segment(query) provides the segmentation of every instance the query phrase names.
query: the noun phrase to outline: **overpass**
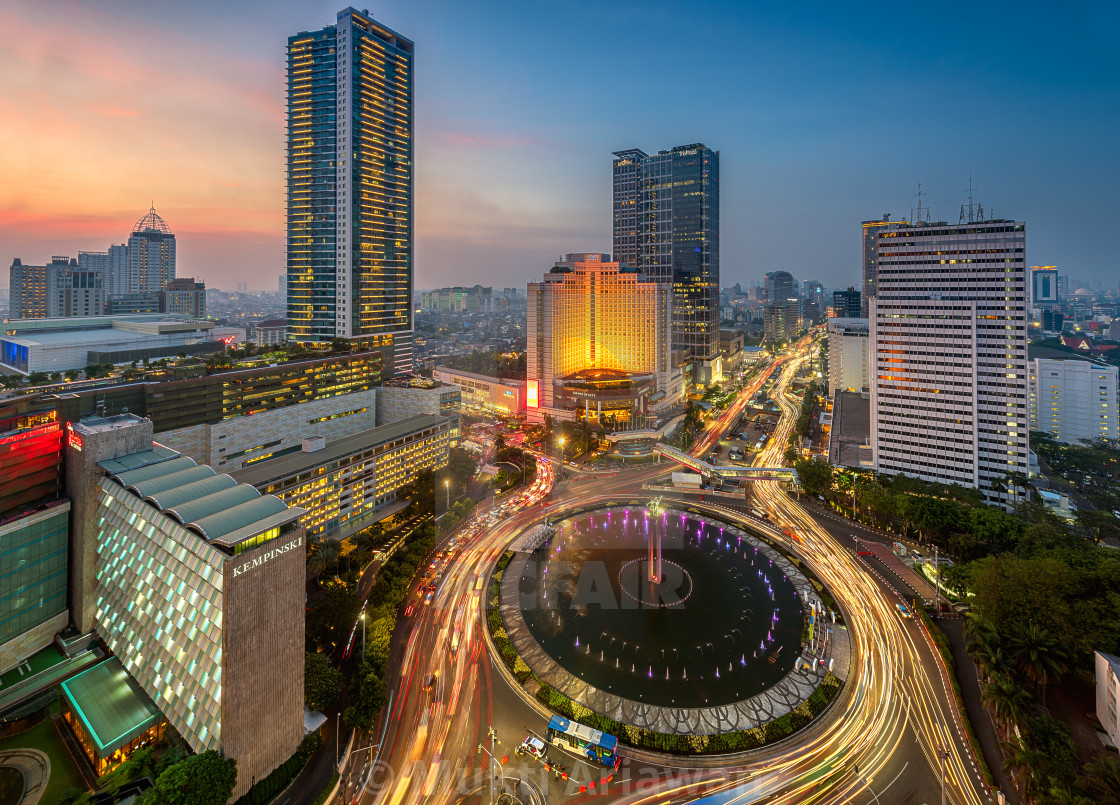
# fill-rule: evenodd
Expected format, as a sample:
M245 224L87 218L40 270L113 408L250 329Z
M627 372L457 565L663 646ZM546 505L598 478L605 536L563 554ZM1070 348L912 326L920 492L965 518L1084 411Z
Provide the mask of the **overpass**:
M717 476L723 478L734 478L745 481L776 480L799 485L800 481L796 470L792 468L761 467L732 465L714 465L668 445L659 443L654 446L655 452L706 476Z

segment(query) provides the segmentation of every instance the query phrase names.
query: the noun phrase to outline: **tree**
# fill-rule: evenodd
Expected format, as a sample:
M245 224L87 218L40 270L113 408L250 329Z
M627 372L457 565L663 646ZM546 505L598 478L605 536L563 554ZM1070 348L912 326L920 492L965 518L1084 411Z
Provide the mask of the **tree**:
M1066 654L1061 644L1050 632L1033 622L1018 625L1011 633L1009 641L1012 656L1016 665L1034 684L1036 693L1040 692L1044 708L1049 677L1059 678L1066 670Z
M382 677L383 670L378 663L367 660L355 675L352 690L352 704L344 711L343 718L347 725L356 729L368 730L372 727L377 714L387 701L386 686Z
M344 685L344 677L342 672L332 667L329 657L319 652L305 654L304 680L305 698L305 706L311 710L326 711L334 705Z
M153 748L147 747L133 752L129 758L114 769L100 777L98 781L98 786L115 795L124 786L144 777L155 777L156 762Z
M79 370L75 369L69 369L65 371L64 375L67 381L73 382L78 378L80 374Z
M337 565L341 552L340 543L336 540L319 540L312 544L313 548L309 554L307 561L307 571L312 578L318 578L324 573Z
M834 471L831 465L819 457L808 460L804 459L797 461L794 465L803 488L811 494L824 494L833 488Z
M1088 795L1094 798L1097 805L1120 805L1120 763L1116 759L1106 755L1099 755L1085 765L1083 776L1078 779L1078 787Z
M32 386L46 384L49 380L49 375L45 372L38 371L40 372L33 372L29 374L27 380L28 384Z
M354 593L340 587L331 587L325 591L323 595L315 601L306 617L305 636L308 651L313 652L322 649L331 652L338 648L348 637L358 615L360 603Z
M146 792L142 800L142 805L227 805L236 783L237 773L235 761L224 758L213 749L200 754L191 756L164 771L157 779L154 786Z
M983 686L981 694L981 704L993 712L996 722L1001 726L1005 735L1009 735L1013 727L1023 722L1026 717L1031 696L1028 691L1008 676L996 676L993 680Z
M330 351L338 353L347 353L351 352L352 344L348 339L340 338L333 338L330 343Z

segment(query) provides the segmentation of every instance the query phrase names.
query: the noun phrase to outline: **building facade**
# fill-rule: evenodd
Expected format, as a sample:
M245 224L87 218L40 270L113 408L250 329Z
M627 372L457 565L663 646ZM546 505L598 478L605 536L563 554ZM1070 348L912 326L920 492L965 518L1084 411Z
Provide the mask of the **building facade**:
M129 265L128 283L125 293L157 293L165 289L170 281L176 278L176 239L165 220L156 213L153 206L148 213L140 218L134 227L127 244Z
M1009 472L1028 474L1028 376L1026 346L1029 303L1025 251L1025 223L993 220L958 224L926 223L879 229L877 245L877 294L870 303L872 443L876 472L917 476L924 480L979 488L992 500Z
M905 220L892 222L888 213L879 220L862 221L862 290L860 316L865 318L869 317L869 300L875 296L877 291L876 273L877 259L878 235L880 231L907 224Z
M861 314L862 306L862 293L852 287L846 290L837 291L833 292L833 309L836 317L849 319L856 318L866 318Z
M471 287L458 286L431 290L421 292L421 310L434 310L482 312L492 312L494 308L493 288L479 285Z
M74 500L73 551L82 561L71 564L80 581L71 588L80 601L78 623L93 626L131 676L194 751L216 750L238 762L234 800L290 757L303 737L303 697L305 534L299 520L304 512L152 442L152 423L130 414L72 424L67 445L67 478Z
M78 256L79 267L85 270L100 271L103 278L103 286L106 296L128 294L129 261L127 244L111 244L105 252L79 251Z
M44 318L48 316L48 265L34 266L23 264L20 258L14 258L9 270L9 320ZM56 265L60 261L68 265L68 258L55 257L50 265Z
M797 282L789 272L783 271L774 271L765 273L764 282L765 301L772 303L787 301L798 297Z
M764 337L767 342L778 344L785 344L794 341L797 334L802 328L802 304L800 299L793 298L768 303L763 307L764 323Z
M327 536L342 539L378 520L378 510L396 500L400 489L415 479L423 469L438 470L448 464L451 438L451 419L440 415L422 414L333 441L320 437L305 440L302 451L284 457L264 461L234 473L234 478L305 512L302 522L309 536L314 538Z
M1058 270L1056 266L1034 266L1030 268L1031 286L1031 297L1032 305L1036 307L1045 306L1051 306L1057 304L1059 300L1058 289Z
M302 32L288 38L287 169L287 266L288 338L299 343L325 344L338 337L354 341L363 349L386 349L386 368L403 373L412 372L411 355L413 268L413 42L351 7L338 12L336 23L314 32Z
M1113 746L1120 746L1120 720L1118 720L1118 699L1120 699L1120 658L1097 650L1094 654L1095 668L1095 709L1098 720L1103 727Z
M1034 358L1029 362L1030 429L1048 433L1059 441L1077 445L1082 440L1096 441L1120 439L1118 400L1120 396L1120 368L1077 358L1066 359Z
M459 388L462 409L494 415L514 417L525 414L525 381L498 378L437 366L432 373L433 379Z
M673 350L687 351L697 364L696 381L705 384L719 376L719 153L698 142L649 155L637 149L615 152L613 172L613 225L614 258L619 264L641 271L650 281L671 284L673 297L671 336Z
M541 282L528 284L527 373L526 402L528 418L538 422L547 414L558 418L602 420L604 412L615 422L629 422L632 417L673 405L683 396L682 379L672 363L671 337L672 285L653 281L632 270L623 271L619 263L577 262L574 269L553 268Z
M867 319L834 317L827 320L829 396L834 396L839 391L869 392L869 323Z
M203 319L206 315L206 304L205 283L197 282L192 278L177 278L169 281L164 289L160 293L160 312L196 319Z

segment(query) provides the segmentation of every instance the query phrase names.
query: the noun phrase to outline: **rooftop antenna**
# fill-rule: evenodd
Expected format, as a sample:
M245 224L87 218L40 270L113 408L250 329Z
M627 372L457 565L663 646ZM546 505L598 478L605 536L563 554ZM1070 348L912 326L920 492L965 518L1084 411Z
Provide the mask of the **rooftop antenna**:
M982 205L974 204L973 191L973 179L970 172L969 178L967 223L974 223L984 220ZM960 215L959 223L965 223L966 219L965 207L962 203Z
M914 208L911 208L911 218L914 223L923 223L922 212L923 207L922 204L922 187L921 182L917 184L918 189L916 195L918 201L917 206L917 213L915 218ZM928 216L928 208L927 206L926 211Z

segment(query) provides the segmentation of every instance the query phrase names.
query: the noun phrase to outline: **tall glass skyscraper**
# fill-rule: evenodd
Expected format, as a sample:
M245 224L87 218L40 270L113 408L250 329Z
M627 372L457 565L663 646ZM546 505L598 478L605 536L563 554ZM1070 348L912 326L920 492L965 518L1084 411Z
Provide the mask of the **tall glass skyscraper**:
M306 344L325 344L336 338L348 339L364 349L383 349L386 367L411 373L413 258L413 42L351 7L338 12L336 24L313 32L302 32L288 39L287 256L288 337Z
M613 236L615 260L640 270L652 281L673 283L672 349L689 351L699 371L695 379L704 384L719 374L719 153L698 142L649 155L637 149L616 152L613 168Z

